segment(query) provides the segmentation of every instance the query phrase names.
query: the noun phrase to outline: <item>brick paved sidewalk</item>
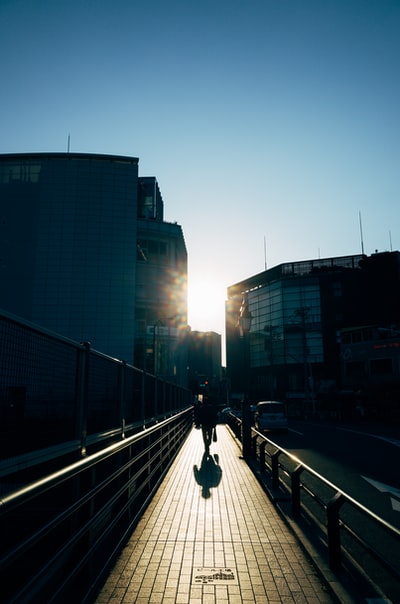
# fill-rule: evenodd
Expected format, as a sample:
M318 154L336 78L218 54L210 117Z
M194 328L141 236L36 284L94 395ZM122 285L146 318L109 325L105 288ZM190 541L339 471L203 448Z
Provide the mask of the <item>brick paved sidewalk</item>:
M226 427L218 425L218 443L212 443L210 457L203 456L204 449L200 430L193 430L161 486L121 554L97 598L97 604L160 603L172 604L229 603L286 603L328 604L336 601L308 558L240 456L240 450Z

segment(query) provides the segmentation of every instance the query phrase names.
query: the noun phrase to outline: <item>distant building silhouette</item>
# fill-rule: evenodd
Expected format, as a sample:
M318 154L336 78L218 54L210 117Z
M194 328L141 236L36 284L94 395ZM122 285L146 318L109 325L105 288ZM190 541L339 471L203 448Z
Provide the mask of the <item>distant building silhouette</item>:
M221 355L221 335L213 332L188 331L188 385L194 394L201 394L212 399L217 402L223 401L223 395L222 391L223 385L222 378Z
M182 230L179 225L164 222L162 198L155 177L138 177L138 159L124 156L68 153L0 154L1 243L0 256L1 275L0 307L60 334L78 341L88 341L98 350L179 382L186 381L186 361L183 347L176 344L185 337L187 325L187 253Z
M400 252L380 253L320 259L282 264L228 287L226 310L227 370L233 394L243 392L245 388L253 401L274 398L285 400L294 413L313 414L326 417L346 414L352 409L361 383L366 387L373 382L376 396L380 385L385 388L390 385L390 398L400 398L400 347L385 347L391 352L384 361L382 352L369 353L373 361L366 365L370 380L360 381L360 350L352 369L343 365L341 341L348 331L356 338L361 326L379 326L381 331L400 327ZM243 342L240 338L237 323L243 299L252 315L250 332L247 336L248 357L244 368ZM382 381L382 371L388 371L390 365L392 376ZM371 374L371 367L381 371L380 380ZM346 345L347 354L356 353L352 339L352 348ZM400 402L396 412L400 414ZM380 410L385 414L383 403Z

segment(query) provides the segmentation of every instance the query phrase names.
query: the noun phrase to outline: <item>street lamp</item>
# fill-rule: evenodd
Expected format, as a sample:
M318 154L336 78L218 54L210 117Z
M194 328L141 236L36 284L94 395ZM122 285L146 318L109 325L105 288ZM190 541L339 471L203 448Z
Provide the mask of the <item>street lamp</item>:
M244 390L242 404L242 454L244 459L248 459L250 456L251 444L251 428L250 409L248 399L248 374L250 367L250 354L248 336L251 328L252 318L251 310L249 310L247 298L244 296L240 309L238 321L239 332L243 342L243 359L244 361L243 368L244 381L243 379Z

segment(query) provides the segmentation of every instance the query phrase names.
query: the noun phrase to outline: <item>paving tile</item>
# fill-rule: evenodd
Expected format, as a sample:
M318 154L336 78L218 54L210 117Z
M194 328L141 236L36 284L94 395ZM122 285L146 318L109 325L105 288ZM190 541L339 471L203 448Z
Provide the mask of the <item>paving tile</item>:
M97 598L97 604L161 603L166 604L235 604L252 603L273 604L284 603L331 604L335 601L309 560L241 457L241 451L227 428L218 426L218 443L213 443L210 456L204 457L201 432L193 430L122 552ZM203 571L200 584L198 569ZM229 569L230 573L221 573L221 569Z

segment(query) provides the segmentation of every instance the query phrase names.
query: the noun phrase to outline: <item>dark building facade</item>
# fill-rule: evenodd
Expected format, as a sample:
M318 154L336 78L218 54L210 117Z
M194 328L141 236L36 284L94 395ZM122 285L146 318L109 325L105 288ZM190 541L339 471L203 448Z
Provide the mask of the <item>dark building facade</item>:
M400 252L385 252L370 256L360 255L286 263L265 271L228 288L226 310L227 370L233 392L246 393L253 401L276 398L286 400L298 412L322 415L328 413L333 399L337 401L344 387L341 360L340 335L343 329L366 325L379 325L383 328L400 324ZM251 314L250 332L245 336L246 350L237 328L240 309L243 303Z
M151 362L151 371L157 368L154 358L154 338L143 338L150 328L167 317L175 317L170 327L168 347L172 352L181 333L186 333L187 313L186 291L187 269L187 253L181 226L163 222L163 202L155 177L138 177L138 158L119 156L71 153L1 154L0 162L1 241L0 258L1 271L0 308L74 340L88 341L99 351L142 367ZM162 372L169 378L180 364L171 355L169 364ZM144 308L147 313L143 327Z
M188 331L188 384L194 394L201 394L213 397L218 403L221 397L220 393L221 389L221 335L214 332L210 332Z
M198 389L204 382L219 381L221 378L221 335L212 331L190 331L188 334L188 361L189 383L191 383L194 389Z
M137 223L137 251L135 301L135 365L175 383L178 375L180 383L187 377L187 349L186 344L187 322L187 252L181 227L175 223L163 222L164 206L157 182L154 177L139 177L139 211Z
M341 382L343 390L343 399L350 404L351 416L359 418L379 418L400 421L400 325L393 325L387 328L377 324L344 329L340 332L340 341Z

